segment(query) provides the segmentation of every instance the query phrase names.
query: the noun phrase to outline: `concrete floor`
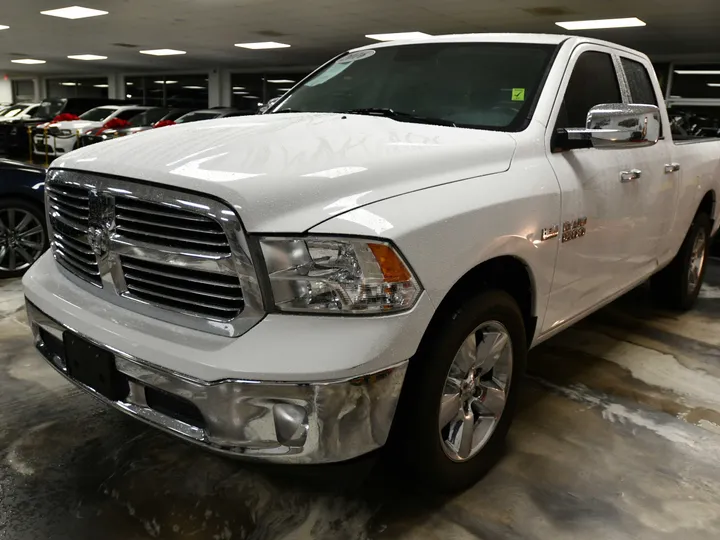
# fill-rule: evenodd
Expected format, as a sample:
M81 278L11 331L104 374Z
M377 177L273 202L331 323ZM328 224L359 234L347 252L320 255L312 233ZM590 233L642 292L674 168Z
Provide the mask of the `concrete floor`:
M387 539L429 540L510 539L718 539L720 527L720 263L712 263L697 309L681 316L653 311L642 288L531 352L530 375L525 383L521 408L510 434L506 458L483 481L464 493L451 498L437 498L408 493L370 459L348 465L310 469L261 467L216 457L105 408L69 385L34 353L22 306L20 281L0 283L0 540L82 539L132 540L144 538L216 540Z

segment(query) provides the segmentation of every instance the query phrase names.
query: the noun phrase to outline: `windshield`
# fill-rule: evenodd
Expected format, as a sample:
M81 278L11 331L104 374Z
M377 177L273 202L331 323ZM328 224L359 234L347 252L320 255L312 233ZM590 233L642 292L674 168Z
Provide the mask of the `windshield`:
M22 113L27 107L26 105L22 105L20 106L13 106L4 111L4 112L2 116L5 118L11 118L16 116Z
M54 99L43 101L40 105L37 112L37 116L43 118L52 118L58 115L63 109L67 103L67 99Z
M113 113L117 110L116 109L110 108L104 108L101 107L97 108L91 109L82 114L79 118L83 120L90 121L103 121Z
M150 126L163 118L168 113L168 109L156 108L135 115L130 121L130 125L133 127L141 127Z
M432 43L378 48L353 52L345 55L313 75L290 94L271 112L355 112L365 114L392 113L386 115L400 121L417 121L487 129L510 130L522 129L532 111L535 96L542 83L555 47L551 45L498 43Z
M185 123L203 120L213 119L218 117L222 114L218 112L191 112L180 117L176 122L179 123Z

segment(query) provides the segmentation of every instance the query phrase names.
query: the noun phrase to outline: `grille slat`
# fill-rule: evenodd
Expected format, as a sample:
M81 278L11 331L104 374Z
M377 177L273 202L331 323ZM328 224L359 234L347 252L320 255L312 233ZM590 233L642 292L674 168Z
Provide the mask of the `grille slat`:
M213 219L208 217L197 214L189 214L182 210L172 211L175 210L166 205L162 205L158 204L153 206L151 203L146 203L148 206L133 205L127 202L131 199L119 199L115 206L118 210L134 212L158 216L194 221L216 223ZM132 201L136 203L139 201Z
M192 197L187 205L197 204L199 210L179 206L187 203L179 198L167 198L168 203L158 202L157 193L142 192L147 199L122 194L107 184L88 189L62 183L48 185L48 210L53 231L53 251L57 261L64 269L102 288L103 283L97 257L92 250L88 236L89 226L98 227L90 213L91 206L98 209L104 217L114 218L117 241L111 264L120 264L122 279L115 285L126 292L120 293L128 301L139 301L164 310L180 312L189 317L199 317L216 321L231 321L240 315L246 307L240 277L227 266L217 265L186 267L170 255L174 251L186 259L196 257L200 260L232 260L233 254L228 236L221 222L210 215L204 215L199 201L194 204ZM124 193L136 193L131 184L123 182ZM127 251L127 246L138 247L137 251ZM219 215L220 210L215 206L213 215ZM114 282L118 278L113 270Z
M244 301L240 283L237 275L226 275L156 263L125 256L121 259L127 287L133 297L156 304L169 305L181 310L213 318L228 320L238 315L244 309Z
M143 230L138 228L130 227L126 225L118 225L116 229L124 235L133 237L140 236L138 239L145 241L152 241L153 238L178 242L185 242L191 244L196 248L199 245L207 247L225 247L229 252L229 245L227 241L219 241L213 238L212 240L198 236L197 238L190 238L186 236L179 235L173 235L166 232L157 232L149 229Z
M58 222L67 227L69 227L80 233L85 234L87 233L87 226L81 223L74 222L70 219L62 214L56 211L51 213L51 218L56 222Z
M61 206L56 203L51 203L50 207L64 215L70 219L75 219L83 223L87 222L89 218L86 214L84 215L74 210L69 209L66 205Z
M160 293L128 283L128 289L138 297L149 302L161 305L168 305L187 312L229 320L237 314L237 309L230 307L224 307L209 303L200 302L180 296L174 296Z
M51 192L49 195L50 199L54 201L55 203L60 204L64 206L68 206L87 213L88 209L88 204L83 205L79 203L75 202L71 202L67 200L65 200L61 197ZM77 199L74 200L77 201Z
M207 272L188 270L172 267L167 272L157 268L169 268L165 265L147 263L143 260L142 264L138 259L123 258L123 267L127 269L150 273L152 275L156 275L172 278L183 278L196 283L214 286L214 287L235 288L240 289L240 285L237 279L233 276L229 276Z
M62 236L56 233L54 235L55 239L62 242L76 251L88 256L95 257L92 251L87 245L80 241L76 240L69 236Z
M169 281L165 283L136 274L130 272L126 272L125 277L127 282L133 282L137 281L143 283L160 287L166 289L171 289L177 291L181 291L188 292L193 295L205 296L221 300L228 300L235 301L242 300L242 294L238 291L236 295L223 294L197 289L193 291L188 291L187 286L183 286Z
M50 193L58 195L63 195L75 199L85 201L89 201L88 191L83 189L72 186L66 186L64 185L62 189L55 186L47 186ZM77 190L77 192L73 193L69 190Z
M202 228L201 225L197 225L193 222L193 226L180 225L172 224L174 225L169 225L148 219L142 219L134 217L124 213L123 215L118 218L118 222L122 223L124 222L128 222L141 225L149 225L155 227L161 227L173 230L178 230L187 231L193 233L205 233L219 235L224 235L224 231L215 229L216 230L211 229L208 227ZM213 224L208 223L207 226L212 226ZM201 224L204 222L196 222Z

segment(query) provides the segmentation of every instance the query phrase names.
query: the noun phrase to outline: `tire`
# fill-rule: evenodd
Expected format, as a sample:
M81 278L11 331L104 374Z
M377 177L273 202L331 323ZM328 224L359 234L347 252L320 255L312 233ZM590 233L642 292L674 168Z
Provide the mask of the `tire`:
M430 330L419 350L410 361L390 439L391 455L410 475L411 482L436 491L451 492L463 489L475 483L487 473L503 454L505 438L513 417L517 399L519 380L525 369L527 348L524 319L514 299L503 291L489 290L464 301L448 311L447 316ZM457 417L442 429L440 415L445 410L440 401L449 405L450 417L455 406L452 397L457 386L445 379L452 375L460 379L456 354L461 358L460 350L477 328L475 351L487 350L492 342L505 331L508 342L493 370L470 383L465 379L465 393L459 394L459 403L463 403L464 397L477 384L476 393L488 390L482 385L498 385L498 381L504 380L506 394L504 407L494 420L487 419L480 421L476 414L486 414L489 408L497 410L497 390L488 391L484 398L474 401L470 408L458 408ZM470 417L479 431L473 431L478 449L462 452L464 439L458 425L463 423L463 413ZM447 442L453 433L459 444L454 448ZM509 367L507 360L508 345L511 361Z
M679 251L669 265L651 278L651 286L654 299L661 306L676 310L689 310L694 304L697 298L703 282L710 243L711 221L706 213L698 213L694 219Z
M0 200L0 279L18 277L23 275L48 247L48 237L44 213L40 207L22 199L9 198Z

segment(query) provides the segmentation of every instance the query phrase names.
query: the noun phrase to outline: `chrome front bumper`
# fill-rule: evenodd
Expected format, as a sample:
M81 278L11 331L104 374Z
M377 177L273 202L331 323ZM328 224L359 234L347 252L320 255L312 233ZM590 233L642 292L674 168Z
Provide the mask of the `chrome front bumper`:
M221 453L284 463L317 463L343 461L359 456L384 445L389 433L407 367L407 361L378 372L351 379L333 381L292 383L238 380L210 382L195 379L157 367L123 352L105 346L86 336L81 337L113 354L117 370L128 380L129 394L121 400L112 400L68 376L64 357L63 334L67 331L78 333L48 316L28 301L27 310L37 349L54 368L72 382L107 404L163 430Z

